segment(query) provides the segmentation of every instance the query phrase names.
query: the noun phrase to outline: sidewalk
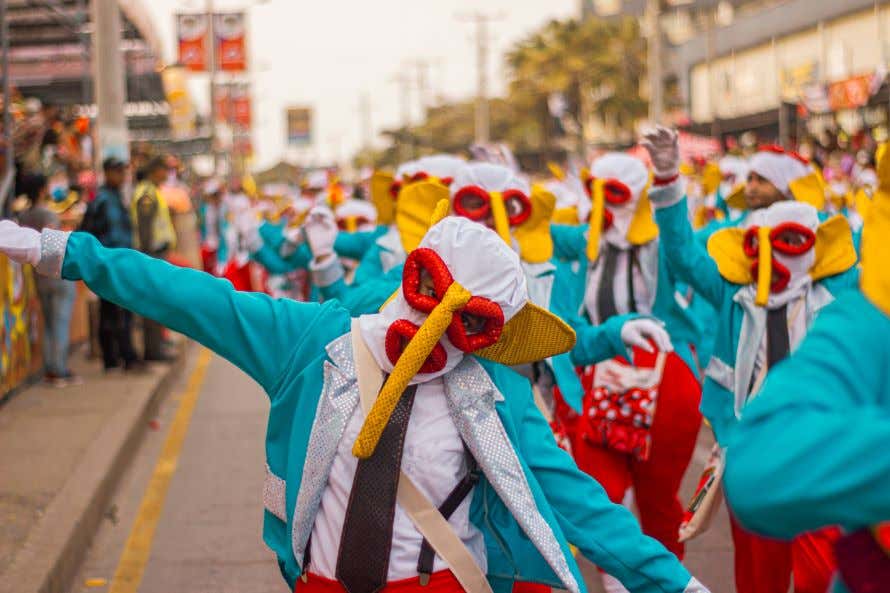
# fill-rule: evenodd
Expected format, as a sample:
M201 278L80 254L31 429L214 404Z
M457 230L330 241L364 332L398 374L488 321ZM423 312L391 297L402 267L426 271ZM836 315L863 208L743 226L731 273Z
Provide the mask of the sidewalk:
M86 348L81 348L71 356L72 369L84 378L84 384L61 389L38 383L17 394L0 408L0 593L53 593L61 591L79 563L99 522L108 511L106 505L122 469L126 466L138 440L152 416L157 401L174 379L184 359L187 343L174 364L152 364L143 374L103 373L100 362L85 360Z

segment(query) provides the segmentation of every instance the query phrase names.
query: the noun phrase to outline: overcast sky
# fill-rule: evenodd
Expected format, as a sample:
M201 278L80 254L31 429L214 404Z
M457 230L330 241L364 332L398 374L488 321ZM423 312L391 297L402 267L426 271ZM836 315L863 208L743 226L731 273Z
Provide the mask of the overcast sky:
M420 59L431 61L429 85L431 92L452 99L472 97L476 86L476 58L473 25L459 21L457 16L480 11L501 17L489 27L492 37L489 67L493 95L503 92L503 51L512 43L550 19L571 16L577 12L578 0L313 0L266 0L249 9L249 43L252 63L254 142L258 168L273 164L286 154L284 111L288 105L310 105L315 109L313 152L301 156L325 161L349 159L361 144L363 135L360 104L363 92L370 97L372 126L375 132L400 123L399 85L391 79L403 71L416 79L416 67L408 63ZM166 50L165 60L176 61L173 16L177 11L198 12L205 6L205 0L150 0L145 3L153 14ZM196 102L202 110L206 108L206 80L194 79ZM249 5L249 1L216 0L216 10L235 9ZM418 121L420 112L417 90L413 87L409 98L413 120Z

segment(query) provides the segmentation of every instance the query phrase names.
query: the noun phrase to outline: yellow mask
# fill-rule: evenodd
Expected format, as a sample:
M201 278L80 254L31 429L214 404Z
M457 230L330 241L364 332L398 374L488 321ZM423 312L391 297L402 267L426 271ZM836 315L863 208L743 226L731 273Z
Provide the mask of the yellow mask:
M872 303L886 314L890 316L890 241L890 169L890 154L885 143L879 148L877 166L878 186L869 206L863 229L861 248L862 258L861 288L863 293Z

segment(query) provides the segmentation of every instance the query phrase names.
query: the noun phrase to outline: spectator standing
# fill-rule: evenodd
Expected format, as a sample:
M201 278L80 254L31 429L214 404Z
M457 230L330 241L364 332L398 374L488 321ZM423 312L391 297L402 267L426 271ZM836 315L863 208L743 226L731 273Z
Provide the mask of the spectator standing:
M103 162L105 184L100 187L96 198L89 206L84 216L80 230L93 234L105 247L118 248L133 248L132 227L130 216L124 203L121 190L126 180L126 163L111 156ZM141 369L141 364L132 344L131 332L132 328L132 316L129 311L108 300L100 299L99 322L99 340L103 357L104 369L108 371L123 366L125 371Z
M60 279L37 275L36 282L44 320L44 332L42 338L42 348L46 382L58 387L62 387L83 382L68 368L68 358L70 342L70 323L76 292L76 283ZM39 231L45 228L59 229L60 223L59 216L45 206L49 196L48 181L44 175L31 175L24 178L26 193L31 203L30 208L22 213L20 217L21 224Z
M167 166L163 157L155 157L148 162L143 172L144 176L136 188L131 206L131 215L135 229L134 240L134 247L144 253L156 258L164 259L176 245L176 236L169 209L159 190L160 185L167 179ZM149 361L168 361L171 357L163 351L162 326L151 320L143 319L144 339L144 360Z

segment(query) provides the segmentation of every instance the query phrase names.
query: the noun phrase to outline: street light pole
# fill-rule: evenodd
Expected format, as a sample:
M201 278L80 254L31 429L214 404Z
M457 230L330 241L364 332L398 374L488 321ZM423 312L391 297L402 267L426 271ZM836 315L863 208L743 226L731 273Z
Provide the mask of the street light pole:
M217 142L216 125L217 119L216 90L217 64L217 42L215 30L214 8L214 4L213 0L206 0L206 13L208 32L210 43L209 51L210 55L209 60L209 99L210 103L209 116L209 134L212 158L213 162L213 170L214 176L218 174L219 170L219 154L217 148Z
M493 21L502 19L502 15L489 15L482 13L476 13L458 18L461 20L475 24L475 37L477 61L477 93L475 105L475 143L488 143L490 136L490 123L488 97L488 69L489 39L488 24Z
M660 22L661 12L661 0L647 0L646 11L646 18L649 30L648 49L648 64L650 95L649 118L652 123L660 123L663 116L663 39Z
M93 43L92 50L95 97L97 109L98 150L97 155L100 160L110 156L125 159L129 157L128 131L124 111L126 98L125 75L120 47L121 18L118 0L92 0Z

